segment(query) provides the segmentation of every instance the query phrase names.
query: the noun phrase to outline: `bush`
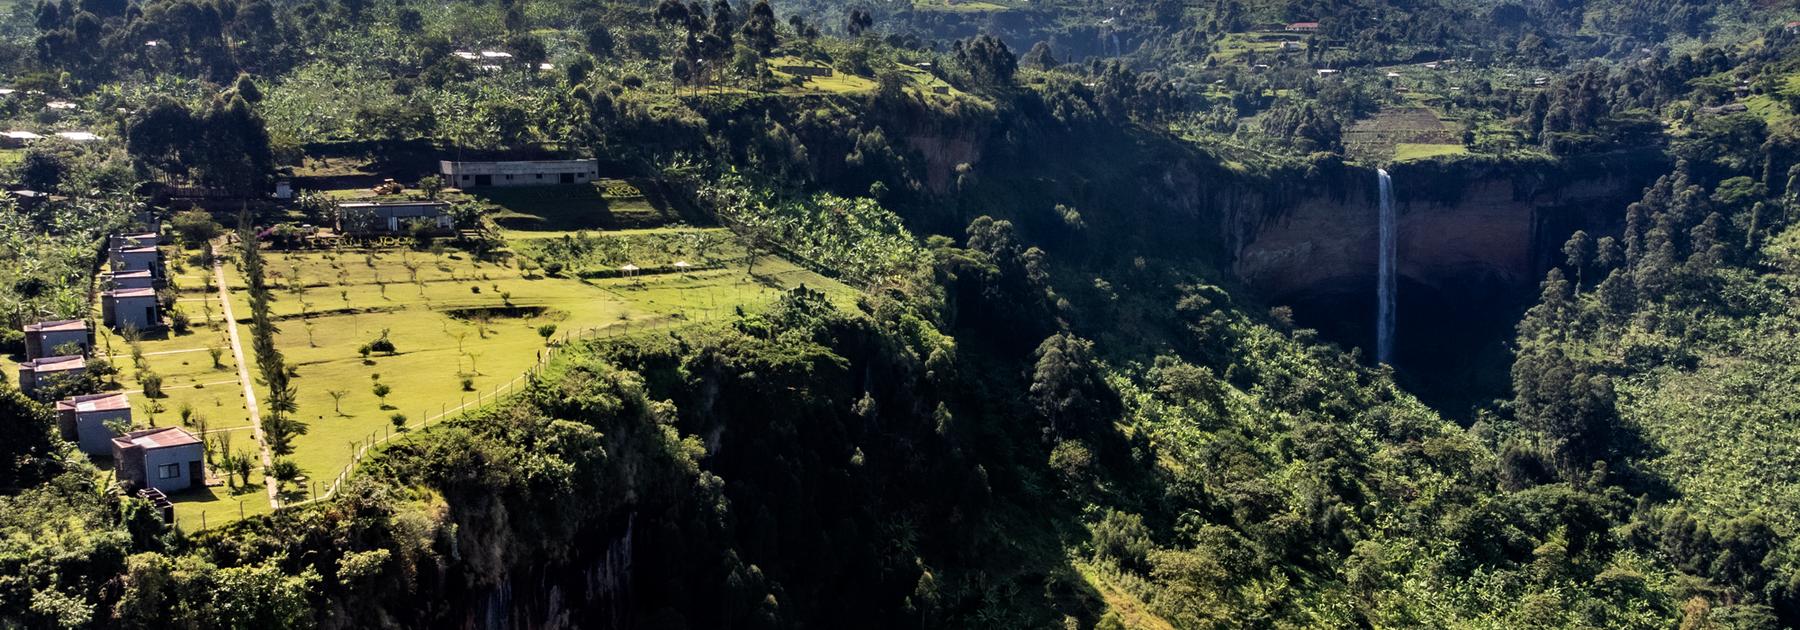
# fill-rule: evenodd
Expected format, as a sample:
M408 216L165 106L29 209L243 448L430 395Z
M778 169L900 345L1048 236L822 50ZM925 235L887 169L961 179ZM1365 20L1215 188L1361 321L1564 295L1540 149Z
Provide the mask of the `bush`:
M395 413L390 416L390 420L395 429L399 431L405 431L408 419L403 413Z
M150 398L160 398L164 397L163 387L163 378L157 373L150 371L143 371L138 378L142 386L142 391L145 397Z
M465 376L460 378L460 382L462 391L474 391L474 380L470 377Z
M268 473L272 477L283 483L290 482L300 477L302 471L297 464L290 459L284 457L275 459Z
M391 356L396 354L397 350L395 346L389 338L389 331L385 328L378 338L368 343L366 348L372 351L382 353Z

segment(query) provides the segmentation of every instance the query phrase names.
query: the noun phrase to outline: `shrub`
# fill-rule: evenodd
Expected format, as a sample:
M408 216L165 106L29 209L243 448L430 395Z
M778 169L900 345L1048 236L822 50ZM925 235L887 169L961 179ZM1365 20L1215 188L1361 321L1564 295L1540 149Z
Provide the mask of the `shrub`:
M391 356L397 353L395 345L390 341L388 329L383 329L381 335L376 339L367 344L367 348L372 351L379 352Z
M390 416L390 420L395 429L399 431L405 431L408 419L403 413L395 413Z
M163 387L163 380L160 375L152 371L145 371L139 374L138 379L141 383L144 396L148 398L160 398L164 396Z
M283 483L289 482L298 478L301 474L301 470L297 464L290 459L284 457L275 459L268 473L272 477Z
M470 377L465 376L460 378L460 382L462 391L474 391L474 380Z

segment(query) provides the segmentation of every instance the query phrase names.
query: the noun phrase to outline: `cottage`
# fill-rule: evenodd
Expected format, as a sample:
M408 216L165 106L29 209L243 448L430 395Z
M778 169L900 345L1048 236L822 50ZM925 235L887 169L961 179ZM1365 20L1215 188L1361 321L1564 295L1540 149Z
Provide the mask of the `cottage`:
M348 202L338 204L340 230L357 233L382 232L398 233L406 230L412 222L422 220L431 222L437 229L450 229L454 224L448 213L448 204L440 201L407 201L403 202Z
M142 331L161 327L161 317L155 289L145 288L113 289L102 293L102 311L104 323L119 331L129 327Z
M85 354L91 347L91 343L88 325L85 320L72 319L66 320L44 321L26 325L23 330L25 338L26 359L34 359L46 356L65 354L57 350L78 345L80 354Z
M448 184L459 188L494 186L514 186L587 183L598 179L598 161L593 159L571 160L504 161L482 162L440 161L440 172Z
M109 248L144 247L152 247L160 245L160 236L155 231L114 234L109 239Z
M46 387L60 380L78 378L85 375L85 359L78 355L47 357L29 360L19 365L18 383L20 391L28 395L34 395L40 387Z
M154 278L150 270L138 270L136 271L109 272L102 275L102 284L107 289L127 289L154 288Z
M1340 73L1340 71L1335 69L1317 69L1317 75L1322 78L1334 76Z
M153 276L160 275L160 253L156 246L141 246L137 247L121 247L112 249L110 253L111 270L115 272L132 271L149 271Z
M60 138L74 142L89 142L102 139L101 136L85 131L65 131L63 132L57 132L55 135Z
M1285 25L1284 30L1288 32L1309 33L1316 33L1320 28L1320 24L1314 20L1307 22L1296 22Z
M1298 51L1303 49L1303 45L1299 42L1291 41L1282 41L1279 47L1280 51L1287 52Z
M182 428L165 427L131 432L111 440L116 472L119 481L131 489L153 489L165 492L176 492L204 483L204 449L201 440Z
M116 434L109 424L122 421L129 428L132 419L129 398L125 393L114 392L73 397L59 401L55 405L59 430L63 438L75 443L82 452L94 455L106 455L111 453L112 441Z
M30 143L43 138L40 134L28 131L15 130L11 131L0 132L0 144L10 148L17 148L25 146Z

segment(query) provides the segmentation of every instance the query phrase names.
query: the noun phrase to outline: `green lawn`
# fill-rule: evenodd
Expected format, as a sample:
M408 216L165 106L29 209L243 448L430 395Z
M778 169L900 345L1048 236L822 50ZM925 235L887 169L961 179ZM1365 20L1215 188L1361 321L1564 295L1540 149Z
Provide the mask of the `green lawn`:
M1396 147L1394 160L1398 162L1427 159L1436 157L1462 155L1469 153L1462 144L1428 144L1398 143Z
M480 262L455 252L444 255L406 251L267 253L266 267L276 299L271 308L280 329L276 340L289 365L298 371L298 418L309 424L307 433L296 438L292 457L309 479L292 489L296 497L310 495L314 482L323 490L350 461L357 444L392 433L391 415L404 414L410 429L466 402L488 398L537 364L545 344L538 327L553 323L558 339L574 334L603 335L633 334L731 318L739 305L751 311L765 307L787 288L803 284L824 288L843 305L853 302L855 291L774 257L762 257L751 276L742 265L700 271L597 280L527 274L515 266ZM385 332L396 347L395 355L362 358L357 349ZM245 292L233 290L234 308L241 319L249 316ZM385 401L373 393L376 382L391 388ZM242 289L242 278L232 278L233 289Z
M654 207L645 196L611 197L603 191L616 180L602 180L596 183L584 184L484 188L465 190L463 194L494 204L498 209L491 217L503 230L524 232L545 231L557 232L586 229L605 228L609 229L656 226L676 220L675 214Z

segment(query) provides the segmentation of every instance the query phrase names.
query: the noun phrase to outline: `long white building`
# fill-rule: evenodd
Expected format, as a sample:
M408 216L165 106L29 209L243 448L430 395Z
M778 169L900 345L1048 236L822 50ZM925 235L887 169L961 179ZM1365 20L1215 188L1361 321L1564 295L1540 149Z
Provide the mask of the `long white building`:
M495 186L520 186L589 183L598 178L598 161L593 159L570 160L503 161L485 162L440 161L440 171L447 185L459 188L469 188Z

